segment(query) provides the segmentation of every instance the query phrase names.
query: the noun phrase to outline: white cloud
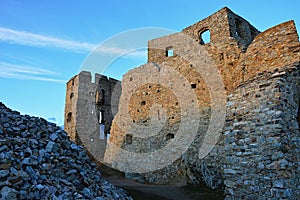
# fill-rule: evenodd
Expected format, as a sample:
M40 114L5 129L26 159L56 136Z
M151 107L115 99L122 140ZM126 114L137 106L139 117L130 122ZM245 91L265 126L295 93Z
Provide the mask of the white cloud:
M59 38L36 34L21 31L17 31L12 29L4 28L0 27L0 41L24 45L39 47L54 47L78 52L83 51L89 51L93 49L96 45L94 44L82 42L78 42L70 40L61 39Z
M93 50L97 52L106 54L121 55L126 54L130 51L123 48L98 46L95 44L84 42L80 42L69 40L48 36L31 33L23 31L19 31L11 29L0 27L0 41L9 43L37 47L51 47L68 50L76 52L90 52ZM130 55L133 56L141 56L141 53L132 52Z
M35 80L51 82L61 82L65 83L67 81L55 78L61 74L58 73L50 70L39 68L28 66L17 65L9 63L1 62L0 63L0 77L7 78L11 78L27 80Z
M114 55L118 55L128 57L137 57L146 56L147 54L147 50L134 50L136 51L121 48L111 47L98 46L98 47L93 50L93 52L100 53L109 53Z
M135 59L147 56L147 49L143 49L131 50L125 48L119 47L114 47L114 44L100 45L85 42L81 42L43 35L37 34L0 27L0 42L14 44L36 47L47 48L55 48L67 50L80 53L85 52L93 52L97 54L117 56L117 57L121 56L125 58ZM59 73L42 68L31 67L29 62L29 66L16 64L12 64L7 62L0 61L0 77L9 78L23 79L30 80L36 80L52 82L67 82L58 78Z

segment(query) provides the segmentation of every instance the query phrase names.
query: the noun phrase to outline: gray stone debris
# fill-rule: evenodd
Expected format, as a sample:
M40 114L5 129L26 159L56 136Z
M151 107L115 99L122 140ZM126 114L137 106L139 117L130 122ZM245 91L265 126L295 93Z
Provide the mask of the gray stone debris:
M0 102L0 200L31 199L51 199L55 200L76 199L93 199L110 200L114 199L127 200L132 199L127 192L120 188L114 186L102 178L96 164L92 163L84 147L75 144L68 138L67 133L54 124L43 119L26 115L20 115L20 112L12 111Z

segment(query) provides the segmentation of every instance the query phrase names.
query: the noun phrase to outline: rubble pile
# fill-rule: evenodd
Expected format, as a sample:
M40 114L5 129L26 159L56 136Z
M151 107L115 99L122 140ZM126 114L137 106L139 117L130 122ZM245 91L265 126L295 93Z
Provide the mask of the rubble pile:
M128 200L133 199L122 189L114 186L102 178L96 164L92 162L83 146L80 146L69 140L67 133L53 123L48 122L41 118L22 115L17 111L13 111L0 102L0 199L6 200L23 199L49 199L53 200L78 199L96 199L100 200L109 199L121 199Z

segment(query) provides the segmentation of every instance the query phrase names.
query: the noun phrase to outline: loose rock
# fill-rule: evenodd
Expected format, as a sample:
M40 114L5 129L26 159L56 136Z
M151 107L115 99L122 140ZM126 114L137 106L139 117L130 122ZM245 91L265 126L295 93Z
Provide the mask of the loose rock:
M64 131L54 124L50 123L43 119L26 115L22 116L20 113L13 111L0 102L0 200L51 199L55 200L76 199L99 199L103 200L108 199L131 200L132 199L124 190L114 186L102 178L96 164L91 162L84 148L72 142Z

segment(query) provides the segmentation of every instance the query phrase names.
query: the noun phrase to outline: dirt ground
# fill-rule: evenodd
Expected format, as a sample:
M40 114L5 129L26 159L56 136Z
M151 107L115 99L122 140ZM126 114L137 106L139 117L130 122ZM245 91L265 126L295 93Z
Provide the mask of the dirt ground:
M218 200L224 199L223 195L204 186L199 186L187 185L183 186L169 185L156 185L140 183L132 180L125 179L123 174L106 166L101 165L99 168L102 173L102 176L116 186L126 189L130 193L134 200L203 200Z

